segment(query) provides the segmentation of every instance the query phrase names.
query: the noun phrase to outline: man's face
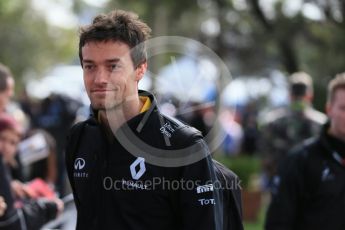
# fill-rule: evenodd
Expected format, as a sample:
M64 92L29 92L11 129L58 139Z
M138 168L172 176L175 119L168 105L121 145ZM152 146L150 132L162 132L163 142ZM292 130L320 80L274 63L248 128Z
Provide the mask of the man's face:
M130 54L130 49L128 45L120 41L108 41L104 42L87 42L82 48L84 84L88 95L90 99L92 108L99 110L115 108L115 107L122 106L126 100L131 100L137 93L137 83L142 78L146 68L146 64L144 64L135 69Z
M18 144L20 140L20 138L18 134L14 131L10 129L7 129L0 132L0 149L2 154L3 154L5 163L6 162L9 162L13 160L15 156L17 149Z
M0 110L1 112L4 111L10 100L14 93L14 81L12 77L8 77L7 80L7 88L2 92L0 92Z
M341 89L336 90L333 100L327 104L327 114L330 119L331 123L330 131L332 134L340 139L345 140L345 89L339 88Z

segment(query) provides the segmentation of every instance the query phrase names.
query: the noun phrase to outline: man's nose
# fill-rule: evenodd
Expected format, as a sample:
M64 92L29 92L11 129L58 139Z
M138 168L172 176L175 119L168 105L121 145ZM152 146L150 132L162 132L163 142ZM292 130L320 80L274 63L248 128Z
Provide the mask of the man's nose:
M95 78L95 83L100 84L106 84L108 79L108 76L106 70L103 68L98 68L98 69L95 74L96 75Z

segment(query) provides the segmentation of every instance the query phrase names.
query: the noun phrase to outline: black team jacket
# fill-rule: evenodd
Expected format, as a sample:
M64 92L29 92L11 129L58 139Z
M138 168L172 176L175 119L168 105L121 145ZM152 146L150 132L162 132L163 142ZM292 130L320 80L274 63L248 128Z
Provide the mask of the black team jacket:
M66 149L66 162L68 174L71 184L77 209L77 229L155 230L189 230L193 229L206 230L242 229L240 192L235 183L229 197L224 195L221 189L216 188L216 171L208 149L199 132L193 128L175 119L166 116L160 113L156 105L156 101L152 94L144 91L139 91L139 95L149 97L151 104L149 109L133 118L116 130L114 135L106 135L101 124L92 116L87 120L72 127L68 139ZM235 174L226 174L235 182L237 178ZM228 205L222 205L225 198ZM196 159L186 164L192 158Z

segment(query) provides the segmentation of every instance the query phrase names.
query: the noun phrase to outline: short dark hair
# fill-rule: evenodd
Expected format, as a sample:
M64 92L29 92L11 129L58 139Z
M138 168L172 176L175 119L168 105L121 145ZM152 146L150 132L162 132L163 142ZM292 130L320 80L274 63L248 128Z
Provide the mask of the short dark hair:
M95 17L91 25L84 26L80 29L79 52L79 56L81 64L83 60L82 53L82 47L87 43L93 41L99 42L104 41L120 41L126 43L131 49L135 48L131 51L131 57L135 68L146 61L147 57L146 48L143 42L147 40L150 35L151 31L149 26L139 19L138 15L132 12L125 11L121 10L114 10L107 14L101 14Z
M328 102L332 102L334 100L334 96L337 90L342 89L344 89L345 91L345 72L339 74L337 74L334 79L331 80L328 85L328 96L327 100Z
M307 95L307 92L313 93L313 82L311 76L304 72L295 72L297 73L293 73L290 77L290 94L298 98L305 97L303 96Z
M0 92L1 92L5 91L8 87L8 78L11 78L12 76L12 74L9 68L1 63L0 64Z

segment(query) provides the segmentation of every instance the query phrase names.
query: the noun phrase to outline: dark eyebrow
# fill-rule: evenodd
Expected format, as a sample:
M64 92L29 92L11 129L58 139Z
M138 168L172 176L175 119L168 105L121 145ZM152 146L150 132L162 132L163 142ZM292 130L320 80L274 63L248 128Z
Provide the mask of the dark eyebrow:
M93 63L93 61L92 60L84 59L81 61L84 63Z
M104 62L108 63L120 62L122 60L119 58L112 58L114 59L109 59ZM94 63L94 61L92 60L87 59L83 59L83 61L81 62L86 63Z
M122 60L119 58L112 58L114 59L109 59L105 61L108 63L119 62Z

